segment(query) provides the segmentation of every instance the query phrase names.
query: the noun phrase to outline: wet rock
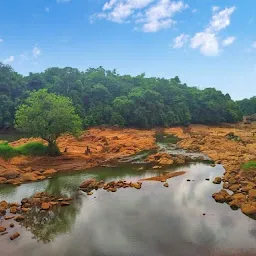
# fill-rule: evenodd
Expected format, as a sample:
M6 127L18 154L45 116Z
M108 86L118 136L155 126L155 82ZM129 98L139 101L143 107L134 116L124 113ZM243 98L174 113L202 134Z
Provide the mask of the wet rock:
M25 219L24 216L20 215L19 215L15 217L14 216L14 220L17 222L20 222L24 220Z
M36 181L37 180L37 176L33 173L25 173L20 176L22 177L20 177L23 182L32 181Z
M17 206L12 206L10 209L10 213L15 214L17 213Z
M8 203L5 201L1 201L0 204L0 208L7 209L8 207Z
M91 192L87 192L87 195L93 195L93 192L89 191Z
M24 198L21 200L21 204L24 204L29 202L29 199L28 198Z
M169 184L168 183L164 183L164 187L169 187Z
M30 208L21 208L21 211L25 213L30 211L32 209Z
M249 215L255 215L256 213L256 202L250 202L252 203L246 202L248 203L242 203L241 205L241 209L244 214Z
M51 205L49 202L43 202L41 205L41 209L44 210L49 210L49 209Z
M80 186L80 189L86 189L93 183L97 182L97 180L95 179L87 179L89 180L85 180Z
M0 177L0 184L6 183L7 179L3 177Z
M238 210L240 208L241 204L241 202L237 200L232 200L234 201L231 201L228 203L230 206L232 210Z
M226 202L227 198L229 198L230 195L229 194L227 191L222 189L220 192L216 193L215 192L212 196L215 200L217 202L222 203Z
M223 185L224 190L225 189L228 189L229 187L229 183L225 182Z
M136 182L137 183L133 183L132 182L131 187L133 187L137 189L141 189L141 182L140 184Z
M7 229L5 227L1 226L0 227L0 232L3 232Z
M10 240L13 240L19 237L21 235L17 232L15 233L14 234L10 236Z
M204 180L208 181L211 179L207 178Z
M4 232L0 234L2 235L1 236L8 234L8 232Z
M15 216L13 215L14 216L9 215L7 216L5 216L4 219L7 220L13 219Z
M11 222L9 226L12 228L14 227L14 224L12 223Z
M61 204L61 206L68 206L72 203L70 203L66 201L62 201Z
M221 178L220 177L216 177L213 182L215 184L220 184L221 182Z

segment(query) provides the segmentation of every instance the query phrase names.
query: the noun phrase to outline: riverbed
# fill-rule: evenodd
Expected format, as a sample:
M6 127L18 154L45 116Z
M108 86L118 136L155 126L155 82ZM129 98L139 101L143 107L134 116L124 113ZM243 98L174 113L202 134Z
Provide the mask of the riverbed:
M228 255L240 253L256 255L256 222L238 211L232 211L228 205L215 203L211 195L223 186L211 183L215 176L221 176L224 171L222 165L213 166L209 161L193 162L178 166L172 166L162 170L156 170L144 164L145 152L127 159L115 167L100 167L89 170L76 172L58 173L50 179L39 182L24 184L17 187L9 185L0 185L0 200L11 202L19 201L23 198L32 196L36 192L45 191L50 194L74 197L73 203L69 206L46 212L34 211L29 212L25 222L21 225L16 224L12 232L18 232L22 235L17 239L11 242L8 235L0 236L1 255L34 255L39 256L47 255L52 256L75 255L92 256L96 255L116 256L141 255L163 256L167 255L178 256L187 256ZM78 190L79 185L88 178L102 179L106 181L119 180L134 181L158 175L165 172L186 170L186 174L167 180L169 187L164 187L162 182L144 181L141 190L131 188L121 189L114 193L103 190L94 191L93 195L89 196L85 193ZM171 144L169 150L175 150ZM161 149L165 146L160 143Z

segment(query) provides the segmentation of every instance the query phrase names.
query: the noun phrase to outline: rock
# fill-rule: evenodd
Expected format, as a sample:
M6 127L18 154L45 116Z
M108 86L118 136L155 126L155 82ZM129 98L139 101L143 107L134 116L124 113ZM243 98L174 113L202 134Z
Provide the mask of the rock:
M17 206L12 206L10 209L10 213L15 214L17 213Z
M215 184L220 184L221 182L221 178L220 177L216 177L213 182Z
M242 203L237 200L232 200L234 201L231 201L228 203L230 206L232 210L236 210L240 208L241 204Z
M14 219L16 222L20 222L24 220L25 218L21 215L19 215L14 218Z
M166 183L164 183L164 187L169 187L169 185L166 181Z
M15 207L19 207L19 203L15 203L17 202L13 203L10 203L10 207L17 206Z
M1 236L8 234L8 232L4 232L0 234L2 235Z
M230 185L229 190L230 190L234 192L237 192L235 191L239 190L240 186L239 184L235 184L231 186Z
M189 182L192 180L188 179L186 180Z
M242 203L241 205L241 209L244 214L249 215L255 215L256 213L256 202L251 202L253 203Z
M21 235L17 232L15 233L9 237L11 238L9 239L13 240L19 237Z
M8 207L8 203L5 201L1 201L0 204L0 208L7 209Z
M62 201L61 204L61 206L69 206L71 203L64 201Z
M43 202L41 205L41 209L44 210L49 210L49 209L51 205L49 202Z
M241 193L238 193L234 194L231 196L233 200L245 201L247 196L245 194Z
M50 176L56 173L57 171L53 169L49 169L45 171L41 174L44 176Z
M225 189L228 189L229 187L229 183L225 182L223 185L224 190Z
M222 189L220 192L216 193L215 192L212 196L215 200L216 202L223 203L227 201L230 196L228 192L227 191Z
M5 227L1 226L0 227L0 232L3 232L7 229Z
M6 183L7 179L4 177L0 177L0 184Z
M21 200L21 204L24 204L29 202L29 199L28 198L24 198Z
M209 166L213 167L216 167L216 164L212 164Z
M137 183L133 183L132 182L131 187L137 188L135 189L140 189L141 188L141 184Z
M21 211L25 213L30 211L32 209L30 208L21 208Z
M20 176L20 173L18 171L14 170L8 170L6 171L1 173L0 176L5 178L8 179L14 179Z
M53 206L59 204L56 202L52 202L51 200L50 204L53 205Z
M32 181L36 181L37 180L37 176L33 173L25 173L20 176L22 177L20 177L23 182Z
M80 189L85 189L89 187L90 185L91 184L97 182L97 180L95 179L87 179L89 180L85 180L80 186Z
M15 216L13 215L14 216L9 215L7 216L5 216L4 219L7 220L13 219Z
M211 179L207 178L204 180L208 181Z
M161 169L163 167L161 166L156 165L156 166L151 167L154 169Z
M12 228L14 227L14 224L12 223L11 222L9 226Z
M249 189L248 196L248 197L252 199L256 199L256 189L251 189L250 191Z
M93 192L87 192L87 195L93 195Z

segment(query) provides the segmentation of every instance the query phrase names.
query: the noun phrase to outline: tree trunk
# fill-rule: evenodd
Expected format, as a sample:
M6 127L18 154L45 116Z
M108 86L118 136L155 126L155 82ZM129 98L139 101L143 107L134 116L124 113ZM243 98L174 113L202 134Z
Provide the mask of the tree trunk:
M49 141L48 144L48 152L50 156L60 156L61 154L61 153L56 143L56 141Z

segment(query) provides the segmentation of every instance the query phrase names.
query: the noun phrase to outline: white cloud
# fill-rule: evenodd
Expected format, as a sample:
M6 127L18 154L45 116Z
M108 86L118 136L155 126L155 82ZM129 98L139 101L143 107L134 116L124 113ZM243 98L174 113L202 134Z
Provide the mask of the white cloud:
M199 49L201 53L207 56L216 56L219 54L220 50L220 40L218 37L218 33L230 25L230 22L231 16L235 10L235 9L234 5L233 7L223 9L219 11L218 12L219 8L213 8L214 12L213 16L210 22L204 31L196 33L191 39L190 47L194 49ZM222 41L222 46L226 46L233 43L235 39L234 37L229 37Z
M131 21L135 23L141 23L142 27L141 29L145 32L155 32L161 29L168 28L176 22L173 18L174 14L189 7L181 1L161 0L110 0L104 4L101 13L94 14L90 19L92 23L95 19L105 19L113 22L122 23Z
M1 39L0 37L0 43L4 42L3 41L2 37Z
M219 10L221 8L218 6L213 6L212 9L213 12L215 12Z
M32 51L33 55L34 58L38 58L41 54L41 50L36 46L35 45Z
M229 37L228 37L222 41L222 45L224 46L228 46L232 44L233 44L233 42L237 39L235 37L231 36Z
M45 12L49 13L50 12L50 8L48 7L46 7L45 10Z
M11 56L6 59L4 60L3 61L4 64L9 64L13 62L15 58L13 57L15 56Z
M182 35L176 37L173 41L173 48L182 48L187 42L189 38L189 35L184 34L180 34Z
M196 9L192 9L192 13L195 13L199 10Z
M207 56L215 56L219 54L219 44L215 34L208 32L207 32L203 31L205 32L200 32L195 35L191 40L191 48L195 49L198 48L199 48L201 53Z
M253 41L252 47L256 49L256 40L254 43Z
M172 18L175 13L183 10L187 8L188 6L182 2L181 1L177 2L172 2L169 0L160 0L157 4L153 6L146 10L145 15L145 23L143 26L143 31L148 32L155 32L163 28L167 28L176 22L172 19Z
M71 2L71 0L56 0L57 3L66 3Z

